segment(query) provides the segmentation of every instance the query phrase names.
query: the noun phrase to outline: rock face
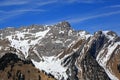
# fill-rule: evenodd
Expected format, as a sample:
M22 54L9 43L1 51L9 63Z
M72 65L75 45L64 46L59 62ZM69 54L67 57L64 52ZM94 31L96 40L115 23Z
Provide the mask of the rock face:
M8 74L5 72L7 71L13 75L11 69L15 69L18 68L19 70L23 70L21 73L24 73L24 69L25 70L29 70L28 69L19 67L17 64L19 64L25 67L25 66L30 67L33 69L29 75L31 75L34 79L36 75L37 76L36 80L39 80L39 75L42 80L46 80L49 78L50 80L54 80L55 78L58 80L120 80L120 58L119 60L120 52L120 37L115 33L111 31L99 31L94 33L94 35L90 35L88 32L84 31L74 31L68 22L62 22L51 26L37 25L32 25L28 27L23 27L15 29L16 28L8 28L1 30L0 31L0 58L2 59L0 64L4 64L5 65L0 65L0 76L4 74ZM9 68L10 65L11 67L11 62L6 63L6 64L3 62L7 61L3 59L4 55L8 54L6 53L12 53L17 55L19 57L15 58L17 57L10 58L14 64L14 68ZM26 64L25 62L26 60L31 62ZM44 74L40 71L45 71L43 72L47 74ZM28 76L27 72L24 76ZM29 79L25 77L25 80L29 80ZM3 79L8 80L8 77ZM40 75L46 76L45 78ZM14 73L18 73L16 71L16 69ZM37 72L39 71L40 73Z

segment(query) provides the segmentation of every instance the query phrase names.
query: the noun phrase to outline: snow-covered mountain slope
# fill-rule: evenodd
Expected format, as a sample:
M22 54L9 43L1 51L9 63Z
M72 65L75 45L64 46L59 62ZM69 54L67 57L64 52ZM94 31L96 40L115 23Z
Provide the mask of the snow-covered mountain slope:
M108 80L110 79L115 80L120 79L119 69L120 65L119 54L120 56L120 39L118 35L111 31L99 31L97 32L93 35L91 35L85 31L77 31L73 30L68 22L62 22L51 26L46 26L40 25L42 26L36 25L32 25L29 27L23 27L15 29L16 28L5 28L7 29L0 30L0 57L1 57L7 53L12 53L17 54L20 59L25 60L31 60L34 65L36 68L49 74L49 73L53 75L57 80Z
M96 59L100 65L104 68L109 77L113 80L119 80L120 78L118 75L120 74L119 71L118 66L120 62L119 63L119 58L114 57L117 56L120 54L119 52L120 50L120 37L117 36L114 32L110 31L102 31L102 35L104 35L105 36L107 40L105 44L103 44L103 46L99 52ZM118 61L115 61L116 60Z

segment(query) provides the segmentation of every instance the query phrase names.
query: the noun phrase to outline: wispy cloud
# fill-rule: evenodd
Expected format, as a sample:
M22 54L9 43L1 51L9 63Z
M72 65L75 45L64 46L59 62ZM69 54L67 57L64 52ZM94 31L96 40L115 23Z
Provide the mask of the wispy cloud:
M31 13L29 12L44 12L48 10L45 8L43 10L43 7L52 4L50 5L55 4L59 4L63 3L67 4L76 3L90 3L103 2L103 0L1 0L0 3L0 9L1 7L0 14L1 14L0 17L0 21L11 18L14 18L16 16L27 13L27 12ZM6 11L5 12L4 7L8 7L7 9L9 10ZM10 7L13 6L14 8L13 9L9 8ZM18 6L17 9L14 7ZM83 20L87 20L85 19L87 18L83 19ZM73 21L72 19L71 21ZM88 18L89 20L89 17Z
M37 6L42 6L55 3L58 1L56 0L49 0L47 1L41 1L43 2L39 1L35 3Z
M31 12L43 12L47 10L41 9L31 9L27 8L25 9L20 9L16 10L4 11L1 10L0 13L5 14L10 14L14 13L18 14L18 13Z
M57 2L57 0L44 0L46 1L42 0L3 0L5 1L0 1L0 6L4 7L9 6L22 6L22 5L26 6L31 5L32 6L33 5L37 7L38 6L42 6L53 3Z
M2 7L7 6L12 6L17 5L21 5L29 3L29 1L25 0L3 0L5 1L0 1L0 6L4 6Z
M62 0L62 2L69 3L85 3L89 4L94 3L98 3L105 2L105 0Z
M98 18L103 17L109 16L117 14L120 14L120 11L115 11L117 12L111 12L100 14L89 16L85 17L87 16L80 18L81 17L77 18L69 19L67 20L72 23L76 23L85 21Z
M0 21L11 18L12 17L23 14L29 12L44 12L46 10L38 9L21 9L17 10L7 11L2 11L1 9L0 14L3 14L1 15L0 16Z
M3 0L1 1L0 2L0 6L4 6L2 7L7 6L15 6L26 5L37 4L34 6L38 6L38 3L40 7L41 6L53 3L68 3L66 4L73 3L95 3L104 2L104 0Z
M120 7L119 3L118 5L113 5L105 7L107 8L120 8Z
M101 3L105 2L105 0L78 0L79 3Z
M0 1L1 5L0 6L1 7L5 8L3 7L15 6L21 6L16 8L18 9L10 9L9 7L7 11L3 9L3 11L1 8L0 12L1 16L0 14L0 21L11 18L14 18L16 16L27 13L30 12L28 13L37 12L44 12L47 10L40 8L43 6L45 6L56 2L56 0L49 0L51 1L47 0L45 1L35 0L37 1L31 0L3 0L5 1Z

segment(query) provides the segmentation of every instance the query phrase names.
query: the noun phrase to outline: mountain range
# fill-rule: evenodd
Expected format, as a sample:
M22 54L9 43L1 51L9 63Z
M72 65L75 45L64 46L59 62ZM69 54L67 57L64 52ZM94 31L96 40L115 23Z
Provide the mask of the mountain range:
M26 26L18 28L14 28L10 27L5 29L1 29L0 32L0 80L120 80L120 37L115 32L111 31L98 31L93 34L88 33L87 31L81 30L73 30L69 22L63 21L65 22L61 22L54 25L36 25Z

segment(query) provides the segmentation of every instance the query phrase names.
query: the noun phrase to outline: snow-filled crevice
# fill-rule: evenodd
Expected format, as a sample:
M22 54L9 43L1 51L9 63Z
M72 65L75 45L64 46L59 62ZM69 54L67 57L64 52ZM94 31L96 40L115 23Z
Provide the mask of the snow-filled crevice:
M38 62L33 60L32 58L32 61L36 68L41 69L39 70L44 70L44 71L53 75L54 75L55 78L59 80L63 79L66 80L67 80L68 77L66 73L67 68L62 66L61 64L61 60L59 59L57 59L53 56L49 57L43 57L43 61Z

